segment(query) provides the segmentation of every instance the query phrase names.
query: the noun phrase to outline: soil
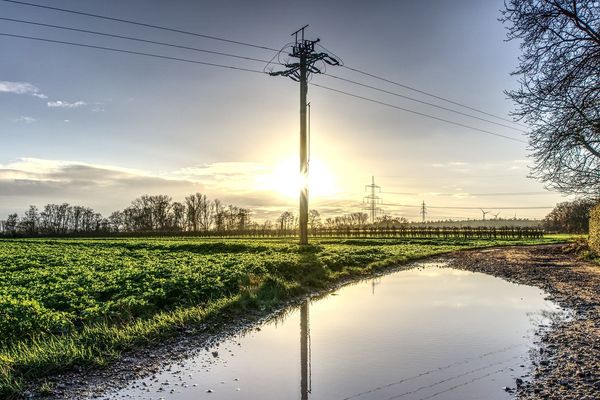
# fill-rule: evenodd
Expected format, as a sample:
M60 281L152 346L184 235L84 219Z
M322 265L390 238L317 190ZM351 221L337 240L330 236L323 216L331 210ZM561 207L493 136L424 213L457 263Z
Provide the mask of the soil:
M506 247L455 252L435 259L447 263L447 267L485 273L516 283L539 287L547 293L549 299L571 312L571 318L559 320L548 329L540 329L537 347L532 353L534 369L529 380L516 379L514 387L505 388L519 399L600 400L600 265L581 260L564 245L541 245L533 246ZM48 378L46 382L52 393L44 398L65 399L103 398L103 394L125 386L130 381L154 374L174 361L192 356L197 351L210 347L228 337L248 329L255 329L257 325L284 312L288 307L301 303L306 298L298 298L284 304L275 312L260 311L242 316L225 316L222 321L209 322L206 326L183 330L179 336L154 348L140 349L125 356L107 368L84 369ZM419 260L393 269L403 269L418 266ZM32 391L28 391L26 397L39 397ZM339 287L348 281L337 283ZM323 293L313 293L317 296Z

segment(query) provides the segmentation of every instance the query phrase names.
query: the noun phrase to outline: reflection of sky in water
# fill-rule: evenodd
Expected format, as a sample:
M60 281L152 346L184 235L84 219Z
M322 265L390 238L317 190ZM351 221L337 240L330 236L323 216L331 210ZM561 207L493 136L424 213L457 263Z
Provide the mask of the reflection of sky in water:
M248 334L227 340L218 347L202 352L186 361L173 364L169 370L133 384L111 397L145 399L306 399L461 399L507 399L511 396L501 389L505 386L514 387L514 380L526 372L529 365L527 352L536 323L547 322L541 312L558 310L552 303L547 302L539 289L510 283L487 275L432 266L400 272L351 285L310 304L306 313L296 309L277 322L268 323ZM306 358L306 387L302 396L301 339L301 315L309 326L310 336L304 349ZM216 350L220 354L216 358L210 353Z

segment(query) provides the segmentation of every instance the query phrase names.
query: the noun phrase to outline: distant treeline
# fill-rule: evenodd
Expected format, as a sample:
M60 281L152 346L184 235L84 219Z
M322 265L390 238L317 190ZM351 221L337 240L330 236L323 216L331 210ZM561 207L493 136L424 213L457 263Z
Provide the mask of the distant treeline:
M75 206L67 204L48 204L41 209L33 205L21 216L15 213L9 215L6 220L0 222L0 232L7 236L22 235L28 236L43 235L61 235L162 232L198 232L211 230L224 231L237 231L258 227L250 219L250 210L232 205L225 206L219 199L209 200L206 195L196 193L186 197L184 202L174 202L169 195L144 195L134 200L129 207L112 213L106 218L89 207Z
M292 212L284 211L273 221L267 220L259 223L251 219L251 209L225 204L218 199L211 200L204 194L196 193L185 197L183 202L173 201L169 195L144 195L136 199L124 210L116 211L105 217L91 208L64 203L60 204L47 204L41 209L33 205L21 216L15 213L0 221L0 236L59 236L184 234L213 235L241 234L250 231L268 235L295 231L298 227L298 218ZM544 220L512 219L469 220L461 221L451 220L419 222L409 222L406 218L381 215L371 224L367 212L354 212L322 220L318 210L310 210L308 224L311 231L326 229L339 231L348 228L399 228L403 227L446 228L459 227L463 228L494 227L542 228L547 231L562 232L588 232L589 211L597 200L583 199L558 204Z

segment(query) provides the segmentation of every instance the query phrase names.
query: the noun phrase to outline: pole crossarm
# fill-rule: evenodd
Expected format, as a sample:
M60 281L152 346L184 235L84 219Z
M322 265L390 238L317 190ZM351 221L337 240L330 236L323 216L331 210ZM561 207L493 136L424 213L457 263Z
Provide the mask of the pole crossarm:
M317 74L323 73L320 68L316 67L314 64L319 61L322 61L331 66L340 66L340 61L326 53L321 52L319 53L310 53L305 55L306 64L309 72ZM269 72L269 75L274 76L281 76L295 78L299 79L301 63L288 63L283 65L288 69ZM299 58L302 57L300 54L290 53L290 56Z

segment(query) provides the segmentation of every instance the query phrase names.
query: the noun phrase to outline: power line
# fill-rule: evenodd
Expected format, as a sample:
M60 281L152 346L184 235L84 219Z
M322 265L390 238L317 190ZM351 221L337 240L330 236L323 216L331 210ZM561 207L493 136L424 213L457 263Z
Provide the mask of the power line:
M429 192L431 193L404 192L400 192L386 191L381 193L389 194L404 195L424 196L422 195L439 196L490 196L517 196L522 195L526 196L533 195L555 195L555 193L549 192L514 192L480 193L466 193L468 192L443 193Z
M184 34L214 40L251 47L266 50L277 51L279 50L251 43L228 39L216 36L203 34L179 29L145 23L126 19L111 17L103 15L56 7L14 0L0 0L9 3L40 8L56 11L91 17L101 19L119 22L161 30Z
M33 7L96 18L106 20L124 23L183 34L234 44L246 46L276 52L281 50L270 47L216 36L198 33L175 28L157 25L126 19L75 10L56 7L15 0L0 0L5 2L23 6ZM497 115L472 107L460 102L452 100L397 82L376 75L359 69L347 66L342 64L341 66L349 70L407 89L462 107L518 125L527 129L527 126Z
M511 126L484 118L445 107L432 103L424 101L408 96L397 93L373 86L354 81L349 79L329 74L323 74L326 76L343 81L367 88L377 91L392 95L415 102L423 104L440 109L486 122L521 132L526 133L524 130Z
M555 206L544 206L518 207L520 206L512 207L504 206L496 207L492 206L476 207L471 207L449 206L429 206L428 204L427 208L440 209L447 209L470 210L481 210L482 208L486 209L509 210L515 210L538 209L551 209ZM423 205L400 204L394 203L382 203L382 205L392 206L407 207L412 207L421 208Z
M527 144L527 142L523 140L516 138L493 132L471 126L450 120L445 119L421 112L397 106L392 104L369 98L322 85L314 83L311 85L318 87L342 94L352 97L358 98L363 100L397 109L407 112L444 122L459 126L491 135L504 138L510 140L518 142Z
M183 62L203 65L229 69L264 74L263 71L251 69L247 68L215 63L193 60L176 57L167 56L150 53L107 47L87 44L64 41L21 35L0 32L0 36L25 39L60 44L88 48L96 49L143 56L163 59ZM5 2L9 0L1 0Z
M186 46L170 43L151 40L132 37L123 35L113 34L102 32L59 25L48 24L39 22L2 17L0 17L1 20L46 27L90 34L127 40L164 46L211 54L258 62L265 63L269 61L251 57L243 56L222 52L197 48L195 47Z
M508 122L527 128L527 126L506 118L469 106L463 103L439 96L398 82L393 81L389 79L378 76L374 74L344 65L342 67L355 72L392 84L406 89L414 91L418 93L462 107Z

